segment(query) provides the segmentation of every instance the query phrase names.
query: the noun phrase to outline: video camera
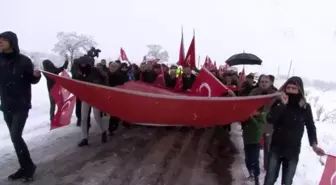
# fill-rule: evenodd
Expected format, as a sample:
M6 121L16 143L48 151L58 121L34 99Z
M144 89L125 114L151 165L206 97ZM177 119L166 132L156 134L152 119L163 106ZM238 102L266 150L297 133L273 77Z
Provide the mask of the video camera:
M91 47L91 48L87 53L88 56L93 58L96 57L98 58L99 57L99 53L102 51L99 49L94 48L96 47Z

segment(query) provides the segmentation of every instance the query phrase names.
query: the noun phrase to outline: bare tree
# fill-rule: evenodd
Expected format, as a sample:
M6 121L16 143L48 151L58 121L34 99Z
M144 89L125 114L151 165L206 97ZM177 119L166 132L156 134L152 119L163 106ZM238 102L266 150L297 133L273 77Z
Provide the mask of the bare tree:
M147 46L149 50L147 54L147 57L158 59L160 59L162 61L167 62L169 59L169 53L165 50L162 48L162 46L154 44L150 44L152 45L147 45Z
M53 51L63 56L68 54L69 58L71 66L72 66L72 63L75 57L77 57L88 51L91 47L96 45L97 44L94 40L93 37L85 35L80 35L75 32L66 33L64 32L58 32L56 38L57 36L58 41L55 45Z
M322 115L326 114L325 113L325 107L322 105L317 105L316 108L316 121L321 121Z
M336 121L336 109L334 109L330 111L326 113L325 112L323 119L320 121L325 122L327 121L334 122Z

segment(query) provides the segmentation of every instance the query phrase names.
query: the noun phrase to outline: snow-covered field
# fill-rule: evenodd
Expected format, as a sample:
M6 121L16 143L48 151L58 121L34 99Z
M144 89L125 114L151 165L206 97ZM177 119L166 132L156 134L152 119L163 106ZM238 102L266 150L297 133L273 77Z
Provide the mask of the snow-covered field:
M35 162L44 164L49 160L61 160L54 157L60 153L68 154L73 150L77 150L76 143L79 139L80 135L79 130L76 126L72 125L49 132L48 112L49 106L45 79L43 77L38 85L33 86L33 107L25 127L24 136L29 145L29 148L32 152L32 156ZM308 143L307 135L305 135L303 141L301 154L297 172L295 177L294 184L311 185L317 185L320 179L324 168L319 161L320 160L311 149ZM17 169L17 160L8 134L8 130L3 120L2 114L0 114L0 168L5 170L0 170L0 185L9 173ZM336 124L328 123L316 123L319 141L319 145L329 153L336 154L336 136L334 132L336 129ZM231 137L239 149L239 154L237 154L235 162L232 168L233 175L235 180L234 184L241 185L246 175L246 170L241 170L245 168L241 134L239 127L232 132ZM107 164L88 161L85 168L92 168L92 170L102 171L96 166L105 167L110 171L115 169L108 169ZM327 95L324 93L320 103L327 104L331 102L336 93L329 91ZM46 176L48 184L57 184L57 177L48 176L48 171L42 173ZM312 94L321 95L318 90L308 87ZM88 156L93 155L94 151L85 150L85 154L84 158ZM38 156L37 153L43 154L44 158L38 159L33 156ZM104 174L97 174L93 171L92 176L98 176ZM325 107L332 109L334 105L329 105ZM63 142L54 143L56 139ZM53 171L52 166L47 168ZM76 178L70 176L66 178ZM39 151L35 150L39 147Z

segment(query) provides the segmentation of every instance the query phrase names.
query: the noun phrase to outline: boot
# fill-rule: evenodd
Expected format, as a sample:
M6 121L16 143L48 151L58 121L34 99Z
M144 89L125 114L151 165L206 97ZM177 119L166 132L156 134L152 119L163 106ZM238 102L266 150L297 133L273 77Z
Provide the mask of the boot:
M252 172L249 172L249 177L248 175L247 180L252 182L256 179L255 178Z
M257 177L253 180L255 180L255 185L260 185L259 177Z
M37 165L33 165L33 166L29 168L24 170L25 172L23 177L22 178L22 182L32 182L34 180L33 177L35 173L37 167L35 166Z
M106 131L102 133L101 138L102 143L106 143L107 141L107 135Z
M83 139L83 141L82 139L78 145L78 147L88 146L88 139Z
M11 181L18 180L22 178L23 178L24 174L24 170L21 168L19 169L14 173L8 176L8 180Z
M81 126L81 121L82 120L78 119L77 120L76 126L79 127Z

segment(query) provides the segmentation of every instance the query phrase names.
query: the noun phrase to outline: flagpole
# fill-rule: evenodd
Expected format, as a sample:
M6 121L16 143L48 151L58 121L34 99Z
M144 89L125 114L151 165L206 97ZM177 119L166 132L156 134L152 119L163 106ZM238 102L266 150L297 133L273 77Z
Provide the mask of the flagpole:
M292 61L291 59L290 64L288 71L287 80L289 78L292 66Z
M198 69L200 69L200 54L198 57Z

